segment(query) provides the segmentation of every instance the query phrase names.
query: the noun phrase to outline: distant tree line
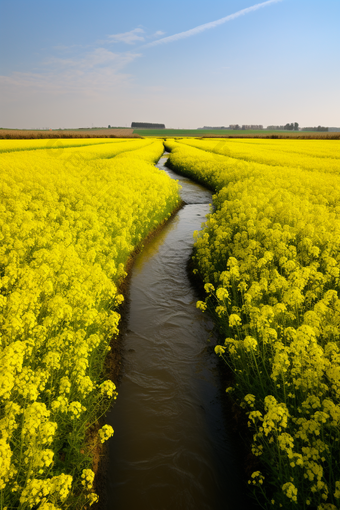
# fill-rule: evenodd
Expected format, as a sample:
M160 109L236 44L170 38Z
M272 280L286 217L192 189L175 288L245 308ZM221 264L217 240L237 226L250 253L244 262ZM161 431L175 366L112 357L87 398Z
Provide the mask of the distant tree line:
M296 121L295 123L287 123L284 127L285 130L291 130L298 131L299 129L299 125Z
M242 130L261 130L263 129L263 125L242 125Z
M329 128L328 127L324 127L319 125L320 126L314 127L306 127L302 128L302 131L307 131L324 132L328 132L329 130Z
M299 129L299 125L296 121L295 123L288 123L285 125L273 125L267 126L267 130L291 130L298 131Z
M135 128L135 129L139 128L156 129L165 129L165 124L150 123L140 122L132 122L131 124L131 128Z
M216 130L225 129L229 129L228 127L222 126L205 126L202 128L196 128L199 130Z
M261 130L263 129L263 125L242 125L242 128L240 125L236 124L234 125L229 125L229 127L223 126L205 126L202 128L196 128L199 130L203 130L201 129L208 130L240 130L238 129L247 130Z

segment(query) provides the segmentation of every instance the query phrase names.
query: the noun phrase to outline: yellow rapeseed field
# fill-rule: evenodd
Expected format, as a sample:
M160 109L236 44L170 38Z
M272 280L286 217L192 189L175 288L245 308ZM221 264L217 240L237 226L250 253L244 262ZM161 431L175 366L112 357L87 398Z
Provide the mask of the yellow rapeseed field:
M70 138L68 139L40 139L18 140L13 139L9 140L1 140L0 149L0 153L24 151L30 150L43 149L49 150L52 149L57 149L60 153L63 149L71 147L81 147L91 145L106 144L130 142L131 144L131 140L125 139L114 139L110 140L101 138L84 138L80 139Z
M252 437L251 451L258 459L258 470L252 472L249 482L262 506L267 508L335 510L340 507L340 304L339 295L340 269L340 141L286 140L183 140L167 140L165 147L171 151L170 162L176 170L216 190L214 201L215 210L210 214L203 230L196 234L194 253L195 269L205 282L206 300L196 303L201 310L209 309L214 316L224 343L215 348L231 368L235 376L235 384L227 389L245 410Z
M116 388L110 380L103 379L103 366L112 338L118 331L120 317L116 310L123 299L116 288L125 274L125 265L131 252L150 232L167 218L179 203L178 184L152 165L163 153L163 143L152 140L92 140L64 140L51 149L51 141L0 141L1 162L0 213L0 510L13 508L51 510L62 508L83 508L98 499L92 488L94 478L91 451L85 441L86 433L107 409L116 395ZM113 434L112 428L105 424L98 432L97 442L103 442Z
M268 165L291 167L309 170L315 170L340 173L340 164L339 141L329 140L283 140L277 141L269 139L262 139L256 140L252 139L246 140L234 139L226 141L225 139L212 139L208 140L186 139L185 144L189 146L202 149L209 152L223 155L238 160L261 163Z

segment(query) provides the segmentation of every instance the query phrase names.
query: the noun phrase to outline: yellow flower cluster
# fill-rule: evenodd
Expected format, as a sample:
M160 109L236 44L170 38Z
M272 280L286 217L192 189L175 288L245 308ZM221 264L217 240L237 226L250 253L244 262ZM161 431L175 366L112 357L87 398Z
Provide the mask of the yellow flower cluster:
M90 489L92 488L95 475L93 471L90 469L84 469L81 478L82 478L82 482L81 482L86 488Z
M340 146L338 141L256 140L183 140L167 140L165 146L171 151L170 164L178 171L216 190L214 201L215 210L209 215L203 230L197 233L193 256L197 271L205 283L207 299L198 303L198 308L211 310L225 340L225 344L216 346L216 353L223 357L235 374L235 395L247 412L253 436L252 452L265 467L267 487L275 487L273 494L277 507L290 508L311 506L317 508L340 507L340 469L338 460L340 448L340 301L338 294L340 283L340 180ZM262 491L252 478L251 483L262 493L263 505L273 506L268 491Z
M168 217L179 202L178 184L152 165L163 153L163 143L153 140L109 140L64 140L61 147L45 141L0 141L1 161L0 210L0 492L1 507L43 508L52 510L84 491L84 506L96 502L97 496L90 492L93 480L90 471L88 449L85 443L86 431L104 413L117 394L115 384L102 378L104 362L113 336L117 334L120 317L116 309L123 299L117 289L125 274L125 264L132 251L146 236ZM103 442L113 435L113 429L105 424L98 434L98 442Z
M20 497L20 504L24 507L32 508L39 504L45 506L45 508L53 508L53 506L46 506L59 502L63 503L66 499L71 489L72 481L72 476L61 474L61 475L52 477L45 480L35 479L28 479ZM52 499L49 503L48 499Z
M106 424L99 430L99 435L101 443L103 443L113 436L114 432L112 427L111 426Z

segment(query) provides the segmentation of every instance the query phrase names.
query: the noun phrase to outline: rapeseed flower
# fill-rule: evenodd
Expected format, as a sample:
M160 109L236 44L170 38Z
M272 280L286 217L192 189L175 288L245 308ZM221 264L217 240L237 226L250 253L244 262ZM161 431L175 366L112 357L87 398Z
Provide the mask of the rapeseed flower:
M266 468L266 481L273 488L275 505L280 508L310 505L321 510L339 505L339 471L337 461L340 444L339 426L340 392L340 301L338 296L340 279L340 224L339 141L255 140L211 140L183 139L179 141L167 140L165 146L171 151L170 162L176 170L215 189L214 207L202 231L196 233L193 259L196 271L203 279L208 298L197 306L213 309L219 331L227 337L232 327L235 338L226 338L224 346L216 346L215 352L223 358L234 371L235 381L233 396L248 413L248 424L253 434L252 451ZM250 482L255 489L261 491L260 484Z
M178 184L152 165L163 153L163 142L152 140L64 140L57 150L45 141L0 141L0 151L2 155L0 195L0 259L2 270L0 281L0 487L7 505L15 508L19 504L29 508L36 506L49 510L61 508L73 489L70 473L76 471L79 452L83 447L87 427L103 414L117 394L111 381L102 382L101 370L113 336L118 333L120 317L117 307L124 301L117 288L126 275L125 266L132 251L154 228L167 219L179 202ZM100 436L104 441L113 434L110 428L103 428ZM98 496L83 494L85 504L93 504ZM71 452L60 451L61 445L69 444Z

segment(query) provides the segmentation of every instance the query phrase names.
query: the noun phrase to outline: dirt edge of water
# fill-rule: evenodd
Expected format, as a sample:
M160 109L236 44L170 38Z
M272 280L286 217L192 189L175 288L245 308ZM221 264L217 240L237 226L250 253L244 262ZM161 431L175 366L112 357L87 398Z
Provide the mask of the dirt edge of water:
M125 271L127 275L118 285L118 292L124 296L124 300L117 311L121 316L119 324L119 334L111 339L111 350L108 354L105 362L104 375L106 378L112 380L118 387L122 374L122 369L124 365L124 338L128 322L129 302L130 304L129 292L131 277L131 271L137 257L148 243L162 231L168 223L172 221L180 209L186 205L184 201L180 201L178 205L172 212L169 218L166 219L147 235L141 243L131 253L125 266ZM105 422L105 415L91 429L88 433L87 440L87 446L91 448L93 460L92 469L95 473L94 492L99 495L99 502L91 507L95 510L102 510L106 508L107 498L106 494L108 457L107 444L96 444L96 440L98 431Z
M225 426L232 430L239 449L241 458L240 460L241 474L243 478L243 483L246 491L249 495L249 510L256 510L260 508L252 497L251 493L248 489L248 481L252 473L260 468L258 457L254 456L251 450L252 435L250 433L248 425L248 418L244 410L230 395L225 393L225 389L235 384L234 375L226 363L219 357L218 360L218 368L221 386L221 398L224 416ZM193 260L194 250L193 250L190 257L187 262L186 269L188 278L197 295L197 299L204 301L207 295L204 289L204 282L198 273L194 273L194 269L197 269ZM214 331L220 343L224 343L220 333L214 327ZM210 315L213 322L213 317Z
M242 436L243 440L249 436L249 430L247 424L248 418L243 408L238 405L230 395L224 393L226 387L233 386L235 382L234 375L226 363L218 356L218 364L221 381L224 389L223 402L227 416L232 418L233 427L233 431ZM191 255L186 267L187 275L191 284L195 290L199 299L204 301L207 295L204 289L204 282L198 274L193 272L195 265ZM250 473L251 475L255 463L251 460L252 456L254 461L258 460L244 444L244 474L248 476L250 466L252 470ZM220 333L215 329L213 329L219 341L223 341ZM210 316L214 323L213 317L210 315ZM248 457L249 453L250 453L251 458Z

